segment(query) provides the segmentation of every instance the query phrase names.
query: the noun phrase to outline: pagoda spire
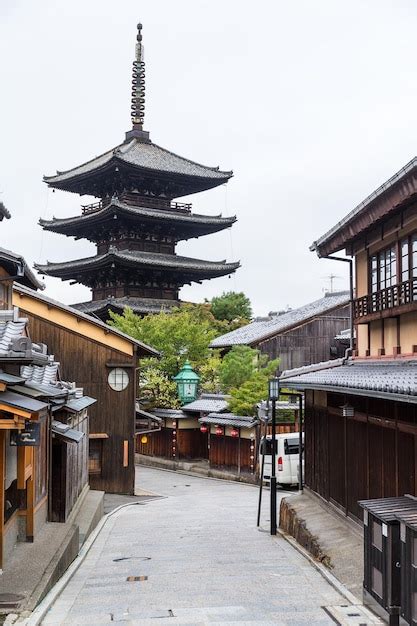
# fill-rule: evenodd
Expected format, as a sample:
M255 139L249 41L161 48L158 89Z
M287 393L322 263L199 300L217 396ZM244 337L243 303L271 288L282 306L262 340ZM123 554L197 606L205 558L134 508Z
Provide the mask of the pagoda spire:
M137 24L137 33L135 51L135 58L133 62L132 75L131 110L132 130L126 133L126 141L134 137L142 141L149 141L149 133L143 130L145 113L145 71L144 48L142 41L142 23Z

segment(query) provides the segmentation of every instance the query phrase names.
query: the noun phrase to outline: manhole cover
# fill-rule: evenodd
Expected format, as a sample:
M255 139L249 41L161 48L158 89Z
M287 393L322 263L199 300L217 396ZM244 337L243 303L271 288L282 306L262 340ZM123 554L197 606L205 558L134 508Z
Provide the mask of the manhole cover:
M143 576L143 575L141 576L130 576L125 579L129 582L141 581L145 581L148 580L148 576Z
M0 608L16 608L24 598L26 596L10 593L0 593Z

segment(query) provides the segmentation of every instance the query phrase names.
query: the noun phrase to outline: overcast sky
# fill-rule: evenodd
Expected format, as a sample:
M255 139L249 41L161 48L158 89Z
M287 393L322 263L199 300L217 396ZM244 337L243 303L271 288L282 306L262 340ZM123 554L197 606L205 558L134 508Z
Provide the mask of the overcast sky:
M130 127L130 83L137 22L142 21L146 60L146 127L155 143L198 162L235 172L229 184L191 197L194 212L238 216L238 223L229 231L180 243L178 253L213 260L241 260L242 268L231 278L216 279L181 289L181 298L199 302L230 289L244 291L251 299L256 315L318 299L330 284L328 276L335 273L334 290L348 287L344 264L317 259L308 246L417 153L417 84L415 66L417 55L417 3L413 0L155 0L64 0L0 0L0 138L0 198L12 213L12 219L1 224L0 245L25 255L28 262L62 261L95 254L93 244L43 232L37 224L39 217L75 215L90 198L47 189L41 177L71 168L121 143ZM47 278L47 294L69 304L90 299L88 288Z

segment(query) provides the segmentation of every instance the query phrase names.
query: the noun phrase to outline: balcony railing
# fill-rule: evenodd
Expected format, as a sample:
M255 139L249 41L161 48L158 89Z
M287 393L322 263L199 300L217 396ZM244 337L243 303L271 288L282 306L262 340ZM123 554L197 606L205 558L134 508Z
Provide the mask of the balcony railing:
M133 206L141 206L147 208L159 208L168 210L172 210L184 213L191 213L192 207L191 203L170 202L169 200L159 200L158 198L146 197L134 197L124 198L122 195L119 200L124 201ZM81 206L83 215L93 212L98 211L112 202L110 198L108 200L100 201L86 205Z
M414 303L417 309L417 276L399 284L397 284L359 298L355 299L353 303L354 311L354 318L357 319L371 315L381 313L387 310Z

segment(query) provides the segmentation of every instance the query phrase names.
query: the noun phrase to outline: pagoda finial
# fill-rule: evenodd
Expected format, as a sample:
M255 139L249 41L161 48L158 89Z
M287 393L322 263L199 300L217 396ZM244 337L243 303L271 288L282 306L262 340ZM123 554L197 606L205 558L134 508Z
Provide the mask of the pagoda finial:
M133 129L143 130L145 110L145 72L144 51L144 47L142 43L142 25L140 22L137 26L137 39L135 53L135 60L133 61L132 80L132 88L131 111L132 125Z

